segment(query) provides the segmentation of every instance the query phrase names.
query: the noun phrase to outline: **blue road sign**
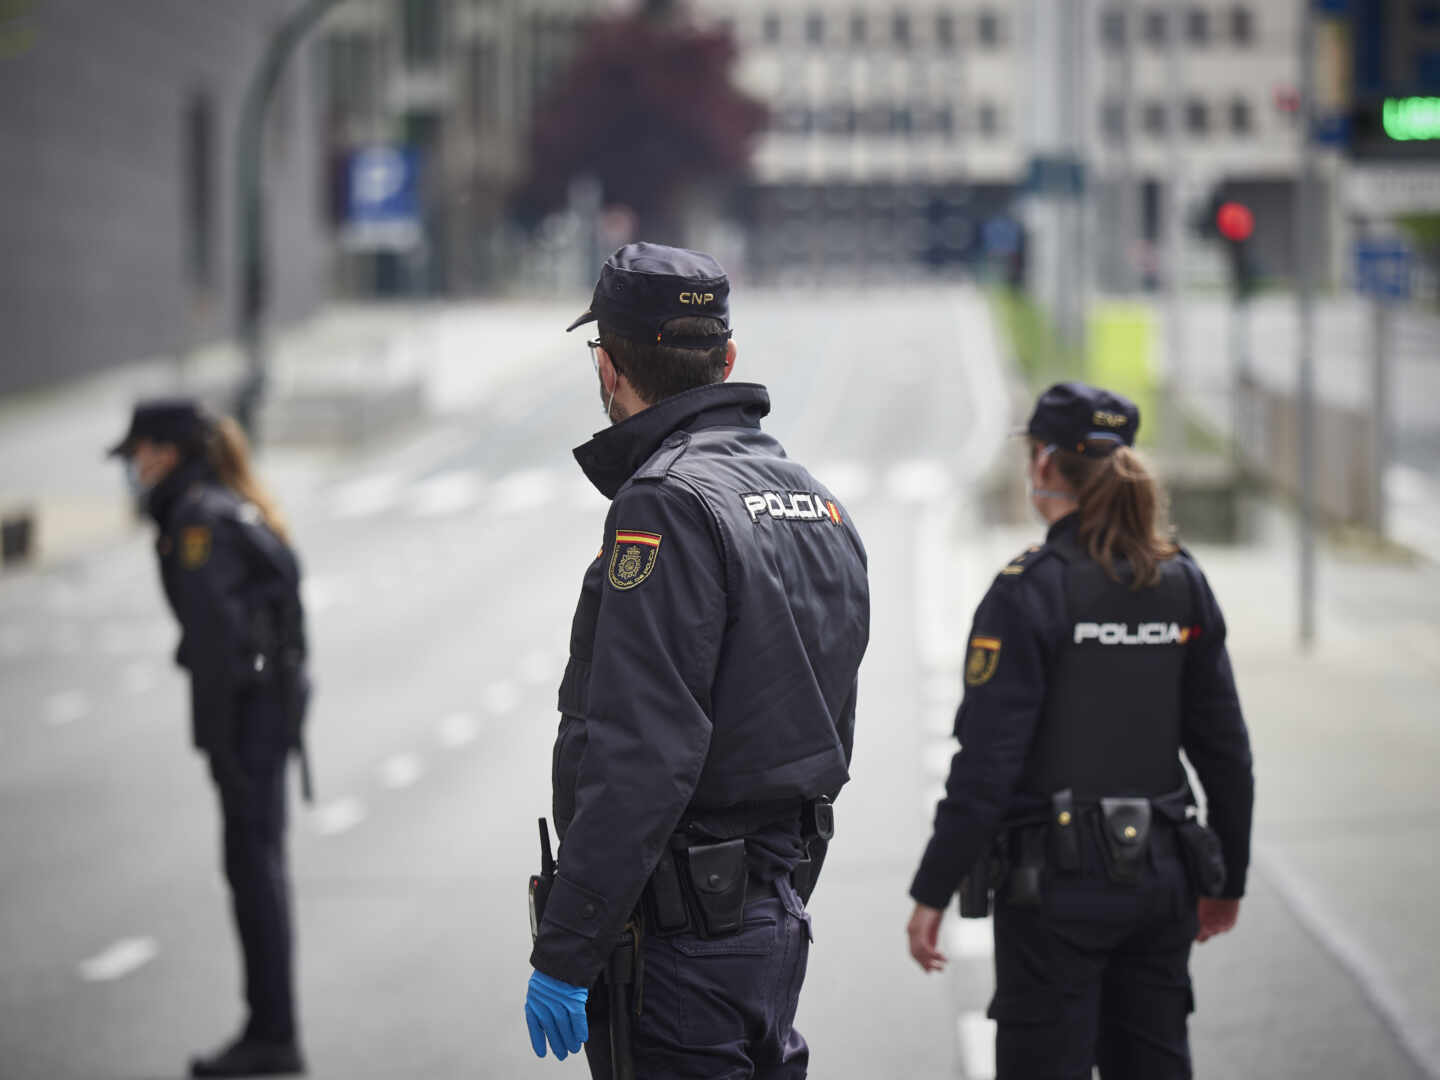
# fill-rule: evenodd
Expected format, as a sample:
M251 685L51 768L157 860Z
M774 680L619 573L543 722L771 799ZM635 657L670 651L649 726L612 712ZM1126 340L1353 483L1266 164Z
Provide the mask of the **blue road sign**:
M1410 299L1414 264L1413 254L1407 245L1396 239L1360 240L1355 247L1355 283L1357 291L1377 299L1393 302L1402 302Z
M421 212L419 186L419 153L413 147L373 146L354 151L348 159L345 218L345 241L351 249L402 250L418 244L421 238Z

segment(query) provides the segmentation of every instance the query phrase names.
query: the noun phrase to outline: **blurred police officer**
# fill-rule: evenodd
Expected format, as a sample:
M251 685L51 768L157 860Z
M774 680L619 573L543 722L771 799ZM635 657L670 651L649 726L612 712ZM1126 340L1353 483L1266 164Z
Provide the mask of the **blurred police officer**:
M292 927L284 835L286 816L285 768L290 751L297 748L308 690L304 669L305 646L299 596L300 570L275 503L252 474L245 437L233 419L211 417L188 399L142 401L135 409L128 433L110 453L125 459L133 484L159 528L156 549L164 591L183 632L176 661L191 673L193 744L207 756L219 796L223 820L224 862L244 964L244 988L249 1015L237 1039L213 1055L191 1061L194 1076L282 1075L303 1072L293 996Z
M943 910L958 886L964 915L983 916L993 887L998 1078L1088 1078L1096 1063L1105 1079L1190 1077L1187 1018L1193 1006L1188 966L1191 944L1234 927L1248 864L1253 788L1249 742L1226 651L1224 618L1199 567L1163 531L1163 495L1131 448L1139 422L1138 408L1121 396L1074 382L1052 387L1041 396L1028 426L1030 498L1050 526L1046 539L1004 567L976 611L955 732L960 744L911 893L917 904L908 928L911 955L929 972L946 962L936 943ZM1209 828L1198 820L1179 754L1183 748L1207 794Z
M869 637L865 549L835 497L759 426L770 400L760 385L727 383L737 357L729 326L727 277L712 257L683 249L640 243L623 247L605 262L590 308L569 329L596 320L600 337L590 345L610 426L574 452L587 477L611 502L599 553L585 573L558 703L562 717L554 753L553 805L561 843L556 877L538 927L526 1012L535 1052L544 1057L546 1039L560 1059L584 1043L594 1077L804 1077L809 1049L792 1024L808 953L810 922L804 907L829 833L827 803L848 779L859 665Z

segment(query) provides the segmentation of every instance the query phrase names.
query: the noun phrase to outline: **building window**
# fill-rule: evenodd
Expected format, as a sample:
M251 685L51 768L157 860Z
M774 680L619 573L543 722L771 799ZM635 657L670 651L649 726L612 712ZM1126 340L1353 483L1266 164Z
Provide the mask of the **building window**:
M1106 138L1116 142L1124 138L1126 111L1123 102L1116 100L1110 100L1103 103L1101 110L1100 127Z
M947 51L953 48L955 41L955 21L952 13L944 12L936 16L936 41L940 48Z
M1230 11L1230 23L1231 37L1234 43L1239 46L1248 46L1254 43L1255 35L1254 17L1250 9L1244 6L1237 5Z
M768 44L776 44L780 43L782 26L780 16L774 13L769 13L764 16L762 24L762 33L764 41Z
M406 0L403 10L403 39L405 59L408 67L415 68L432 67L440 62L443 35L441 6L438 0Z
M1186 14L1186 38L1193 45L1199 46L1208 44L1210 37L1210 21L1209 14L1206 10L1199 8L1192 8Z
M1167 41L1168 20L1166 11L1162 9L1154 9L1146 12L1144 16L1143 27L1144 38L1148 44L1154 47L1163 47Z
M1203 135L1209 133L1210 121L1209 108L1204 101L1197 99L1191 99L1185 105L1185 128L1191 135Z
M1126 44L1126 19L1124 10L1109 9L1102 13L1100 29L1102 41L1108 47L1121 50Z
M994 48L1000 44L1001 30L999 17L994 11L986 10L979 13L977 21L977 37L981 45L988 48Z
M807 43L814 45L823 45L825 36L825 21L823 13L813 12L806 17L805 33Z
M1000 122L999 111L996 105L990 102L981 102L977 109L976 119L977 129L980 134L991 139L1000 133Z
M1253 130L1253 115L1249 102L1242 98L1236 98L1230 103L1229 110L1230 129L1233 133L1239 135L1249 135Z
M1153 136L1162 136L1166 133L1168 125L1168 109L1164 103L1151 102L1144 105L1142 120L1145 132Z
M868 34L867 18L865 14L857 12L851 15L849 31L851 43L855 45L862 45L866 42Z
M909 15L903 12L898 12L893 15L892 22L892 38L895 45L901 48L908 48L911 43L911 27Z

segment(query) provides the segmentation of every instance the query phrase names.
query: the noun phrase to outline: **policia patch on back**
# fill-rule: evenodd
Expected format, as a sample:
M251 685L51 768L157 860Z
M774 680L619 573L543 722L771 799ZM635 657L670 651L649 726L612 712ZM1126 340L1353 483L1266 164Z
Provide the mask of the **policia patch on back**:
M608 574L609 582L616 589L627 590L642 584L651 573L658 559L658 552L662 538L661 534L632 530L617 530Z
M965 671L966 685L973 687L983 685L993 677L998 667L998 660L1002 643L998 638L979 636L974 636L971 640Z

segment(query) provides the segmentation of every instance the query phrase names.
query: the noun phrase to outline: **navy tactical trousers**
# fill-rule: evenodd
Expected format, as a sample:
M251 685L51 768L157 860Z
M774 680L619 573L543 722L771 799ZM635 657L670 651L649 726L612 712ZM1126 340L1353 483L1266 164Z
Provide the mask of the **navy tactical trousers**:
M747 903L742 931L729 937L706 940L688 932L668 937L644 936L636 987L639 1009L632 1022L632 1040L637 1080L801 1080L807 1075L808 1047L793 1023L808 958L811 921L794 889L787 880L776 883L781 896ZM603 976L591 992L587 1012L590 1036L586 1051L593 1080L612 1080L608 992Z
M1083 868L1075 875L1047 872L1043 903L1038 909L998 903L994 916L996 988L989 1015L997 1021L997 1080L1089 1080L1096 1064L1104 1080L1177 1080L1192 1076L1187 1033L1188 1016L1194 1007L1187 961L1197 928L1195 897L1178 856L1152 854L1138 886L1114 885L1105 877L1094 842L1082 845Z
M285 842L287 747L282 703L267 696L256 696L243 701L237 734L236 757L240 775L211 761L222 809L224 868L231 895L233 916L242 952L248 1020L244 1030L245 1037L272 1042L285 1042L297 1038L293 991L292 928Z

